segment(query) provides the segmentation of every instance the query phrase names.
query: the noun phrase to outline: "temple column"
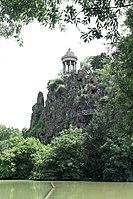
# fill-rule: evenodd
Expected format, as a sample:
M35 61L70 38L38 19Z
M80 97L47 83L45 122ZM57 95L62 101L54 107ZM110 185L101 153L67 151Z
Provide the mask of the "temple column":
M70 72L72 69L71 63L72 64L70 59Z
M74 71L76 71L76 63L74 61Z
M69 73L69 63L67 62L66 61L67 73Z
M75 71L75 68L74 63L76 62L73 62L73 71Z
M66 67L67 65L65 60L64 64L64 68L65 68L64 74L66 74Z
M65 64L65 63L63 63L63 74L65 74L65 69L66 71Z

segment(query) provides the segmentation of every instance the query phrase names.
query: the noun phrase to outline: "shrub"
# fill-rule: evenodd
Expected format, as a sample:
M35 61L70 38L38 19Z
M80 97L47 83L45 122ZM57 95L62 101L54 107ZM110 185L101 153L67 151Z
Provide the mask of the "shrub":
M33 170L35 162L35 156L38 156L39 158L39 153L42 149L43 145L37 140L34 138L29 138L25 139L22 137L15 137L10 140L11 144L12 143L10 148L2 152L0 159L0 178L10 178L29 179Z
M79 179L84 176L83 175L83 171L85 163L85 155L83 146L83 142L84 138L83 133L81 129L75 129L71 127L70 128L65 130L60 133L60 136L54 139L49 146L49 150L48 150L47 154L42 162L38 164L36 173L43 179L48 180L66 180L70 179L71 180Z
M50 80L48 83L48 90L53 91L55 91L58 87L59 85L63 85L64 84L64 80L60 78L61 79Z

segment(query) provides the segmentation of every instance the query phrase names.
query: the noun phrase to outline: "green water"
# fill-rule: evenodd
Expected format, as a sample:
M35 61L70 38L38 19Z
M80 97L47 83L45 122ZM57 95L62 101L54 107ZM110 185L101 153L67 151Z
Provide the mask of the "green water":
M133 183L104 183L84 182L54 182L55 188L52 194L49 198L50 199L132 199L133 197ZM24 181L0 181L0 199L45 199L46 194L50 191L51 187L50 183L48 182L25 181Z
M51 188L51 187L50 183L34 181L0 181L0 199L44 199L44 197L48 192Z
M54 183L56 188L50 198L51 199L132 199L133 197L133 183L105 183L81 182L67 182L61 183L55 182L57 183Z

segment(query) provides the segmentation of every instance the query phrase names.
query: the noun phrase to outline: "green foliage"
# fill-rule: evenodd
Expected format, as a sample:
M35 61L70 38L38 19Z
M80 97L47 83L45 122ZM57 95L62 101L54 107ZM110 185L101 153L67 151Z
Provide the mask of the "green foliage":
M102 102L108 102L109 101L109 97L110 96L106 95L100 98L101 103Z
M133 58L133 50L132 46L133 40L133 29L130 27L131 31L126 37L122 37L118 44L117 45L116 50L113 54L112 67L113 75L113 79L114 85L116 92L115 100L115 104L119 110L119 114L117 114L114 132L132 137L133 133L133 84L133 66L132 62ZM130 26L131 26L130 20L129 19ZM125 22L128 23L128 20Z
M29 129L25 127L21 130L23 131L21 132L24 138L27 138L28 136Z
M112 38L116 41L118 34L118 20L122 11L126 8L130 8L132 4L132 0L124 0L114 1L113 7L110 0L98 0L90 1L92 0L87 1L81 0L68 1L64 0L50 0L46 1L40 0L29 0L28 2L17 0L12 0L10 1L6 0L2 0L0 4L0 35L5 37L14 36L21 43L19 35L23 26L28 24L36 19L40 23L45 26L49 26L50 29L55 28L56 24L58 24L61 30L64 30L64 24L69 23L74 24L79 30L81 33L81 37L85 43L95 38L99 39L104 36L108 39ZM85 31L79 28L79 24L83 24L84 27L86 27ZM93 26L89 25L93 22Z
M126 16L125 25L131 30L129 31L133 32L133 20L132 22L133 14L133 6L132 5L129 9L128 8L126 12Z
M11 137L9 136L14 136L19 134L20 133L18 129L16 128L8 128L4 125L0 125L0 141L7 140Z
M60 79L50 80L48 83L48 90L53 91L51 92L55 92L59 90L58 89L61 87L64 87L63 83L64 85L64 81L61 77Z
M133 146L132 142L133 130L133 95L132 97L133 89L133 69L132 65L133 55L132 45L133 41L133 34L131 25L131 21L126 20L126 24L130 23L130 30L129 34L125 37L123 37L117 42L116 49L112 56L112 59L104 59L103 69L96 69L95 72L99 77L100 85L104 88L106 88L106 95L99 100L102 102L106 102L102 111L99 107L98 117L93 119L89 125L86 131L87 133L85 141L86 152L87 156L87 164L86 173L87 177L98 180L115 181L133 181L133 170L132 166L133 160L132 154ZM130 12L131 15L131 9Z
M36 137L39 132L44 131L45 126L44 123L39 120L33 128L28 130L26 133L27 135L25 136L29 137L33 136Z
M58 8L61 2L59 1L53 1L55 0L50 1L36 0L37 1L31 0L29 0L29 1L25 3L25 1L15 0L8 1L2 0L0 4L0 11L1 9L0 16L0 35L5 37L7 38L10 36L14 36L19 42L20 40L20 38L18 37L22 28L22 26L26 25L33 21L35 19L42 24L46 26L48 24L49 24L49 28L54 28L56 23L59 23L61 16L60 10ZM60 25L61 27L61 22Z
M10 148L7 149L1 153L0 162L0 178L16 178L29 179L33 171L35 156L39 156L39 152L42 150L42 146L41 143L34 138L29 138L25 139L21 136L22 137L17 137L17 136L11 139L10 140L11 144Z
M102 71L100 70L103 69L106 61L104 61L109 59L109 57L105 54L107 53L101 53L100 55L87 57L84 59L85 60L80 62L80 67L85 69L86 70L90 72L98 71Z
M7 128L6 126L2 125L0 125L0 152L4 150L10 146L10 144L9 139L10 139L16 136L21 136L21 134L19 130L15 128Z
M87 162L85 172L85 176L90 179L95 180L102 180L102 177L103 163L101 159L102 153L101 147L106 141L107 136L110 134L110 129L107 116L109 114L101 110L101 112L100 112L93 116L93 118L89 124L85 131L85 140L84 145L86 152L87 158Z
M108 91L110 90L111 92L113 85L113 76L111 68L111 57L110 57L106 55L105 54L103 58L102 56L101 63L102 61L102 67L100 68L96 68L95 70L95 74L98 78L99 80L100 86L104 88Z
M101 54L94 57L91 62L91 66L93 70L98 69L102 69L103 67L103 58L104 60L107 56L106 53L101 53Z
M114 61L112 65L112 69L114 73L114 79L117 85L119 90L118 91L121 96L122 93L122 97L124 97L123 101L125 100L132 101L133 85L133 69L132 65L133 55L132 45L133 39L133 33L131 33L128 37L124 38L122 38L117 48L117 51L113 54L114 58Z
M57 93L61 93L65 91L65 86L61 84L57 87L57 88L55 92Z
M78 96L75 96L74 101L74 103L79 103L80 101L80 96L76 95Z
M86 57L83 62L82 60L80 63L80 67L86 69L84 70L90 71L91 69L91 63L94 57L92 56L90 57Z
M104 163L103 176L103 180L106 181L133 181L133 169L132 165L133 161L133 154L132 156L133 150L133 143L127 143L125 139L126 138L118 138L114 140L114 141L110 139L107 139L106 143L102 146L102 151L103 149L102 156L102 160Z
M55 180L56 178L57 180L80 179L83 175L83 170L85 163L85 155L83 145L83 139L84 141L83 133L81 129L73 129L71 126L70 128L65 130L60 133L60 136L54 139L49 146L50 147L46 156L40 165L37 166L39 172L35 172L43 179Z

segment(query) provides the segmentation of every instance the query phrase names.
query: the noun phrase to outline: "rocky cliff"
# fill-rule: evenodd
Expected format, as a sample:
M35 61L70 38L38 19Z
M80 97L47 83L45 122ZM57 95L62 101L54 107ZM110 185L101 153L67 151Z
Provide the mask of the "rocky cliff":
M69 127L70 124L75 127L82 128L86 127L86 126L90 121L97 110L97 104L101 101L102 106L102 99L105 94L104 89L100 85L96 76L91 73L87 73L84 69L80 69L77 73L72 73L67 76L63 76L54 80L48 81L48 91L47 98L44 105L43 93L39 92L37 99L37 103L33 106L32 111L31 123L29 133L34 136L38 137L41 141L41 142L46 144L50 142L55 136L58 136L58 133L62 130Z

